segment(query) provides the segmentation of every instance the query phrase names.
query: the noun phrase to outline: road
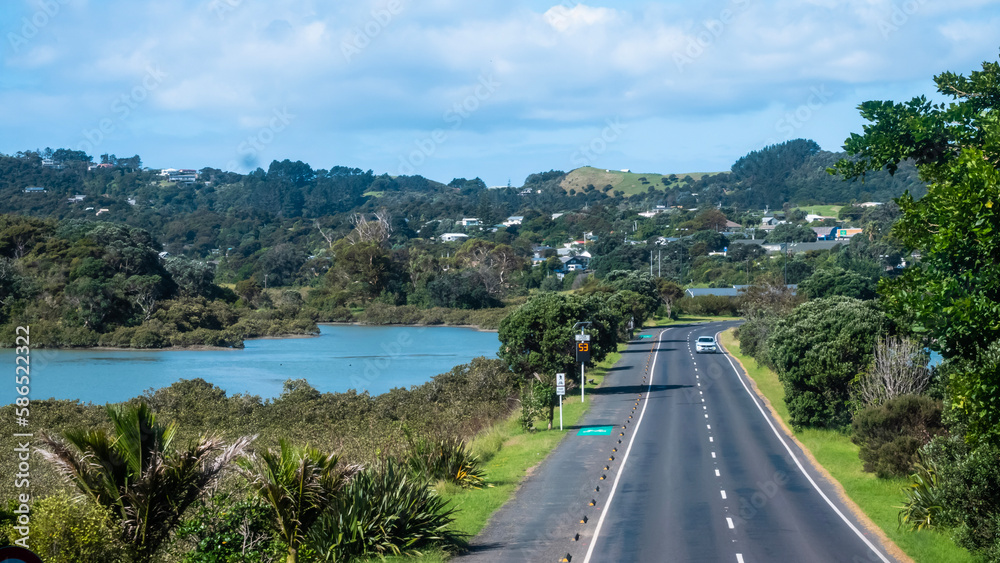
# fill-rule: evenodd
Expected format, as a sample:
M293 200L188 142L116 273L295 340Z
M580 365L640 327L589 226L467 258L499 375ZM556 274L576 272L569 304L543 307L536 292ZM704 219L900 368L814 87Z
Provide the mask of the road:
M460 561L547 561L608 562L653 561L753 563L760 562L894 562L881 545L839 501L833 487L810 466L801 451L783 433L754 394L739 366L724 354L695 354L694 343L698 336L717 334L734 323L711 323L645 331L653 338L635 339L593 398L581 427L613 425L611 436L578 436L574 430L523 484L514 497L493 518Z

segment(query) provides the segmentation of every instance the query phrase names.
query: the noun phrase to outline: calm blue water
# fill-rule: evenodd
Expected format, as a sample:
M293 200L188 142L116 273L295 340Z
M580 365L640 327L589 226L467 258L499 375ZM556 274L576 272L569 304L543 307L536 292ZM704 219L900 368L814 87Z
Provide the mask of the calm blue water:
M394 388L422 384L432 377L479 356L496 357L499 343L497 333L450 327L382 327L326 325L320 327L320 336L309 338L247 340L243 350L173 351L123 351L31 350L31 399L77 399L98 404L123 401L141 394L147 389L165 387L181 379L201 378L225 390L229 395L245 393L271 399L280 395L284 380L304 378L321 392L339 392L353 388L379 394ZM0 350L0 369L7 373L14 372L15 353L12 349ZM12 379L2 378L5 382L0 389L1 404L10 404L15 396Z

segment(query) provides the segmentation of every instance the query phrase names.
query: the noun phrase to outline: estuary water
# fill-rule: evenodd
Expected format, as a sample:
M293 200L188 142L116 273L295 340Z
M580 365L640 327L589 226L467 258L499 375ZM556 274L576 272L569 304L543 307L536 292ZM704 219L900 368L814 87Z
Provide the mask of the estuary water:
M240 393L272 398L279 397L286 379L305 379L320 392L339 392L353 389L379 395L394 388L421 384L479 355L495 359L499 344L497 333L457 327L424 327L321 325L319 337L247 340L243 350L165 350L159 351L31 350L31 399L38 400L51 398L77 400L99 404L123 401L141 395L146 389L166 387L181 379L201 378L223 389L230 395ZM15 354L12 349L1 349L0 364L7 373L14 374ZM16 392L12 380L0 390L0 404L12 403Z

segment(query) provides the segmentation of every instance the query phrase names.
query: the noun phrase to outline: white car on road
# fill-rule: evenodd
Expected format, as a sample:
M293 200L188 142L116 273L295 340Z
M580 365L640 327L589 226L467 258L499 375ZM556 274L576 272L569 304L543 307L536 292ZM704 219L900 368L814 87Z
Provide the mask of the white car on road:
M717 345L714 337L710 336L700 336L696 342L696 353L708 352L715 353L717 352Z

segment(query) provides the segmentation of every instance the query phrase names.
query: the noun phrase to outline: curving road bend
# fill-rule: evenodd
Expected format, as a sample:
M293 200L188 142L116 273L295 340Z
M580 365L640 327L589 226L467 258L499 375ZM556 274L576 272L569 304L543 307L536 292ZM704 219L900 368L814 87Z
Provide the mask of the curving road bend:
M595 396L583 426L614 425L611 436L568 436L474 540L463 561L567 561L600 562L653 561L754 563L759 562L893 562L875 536L858 523L838 499L833 487L812 469L802 452L785 436L753 392L742 370L725 354L695 354L694 342L699 336L714 335L735 323L711 323L645 331L651 338L636 338Z

